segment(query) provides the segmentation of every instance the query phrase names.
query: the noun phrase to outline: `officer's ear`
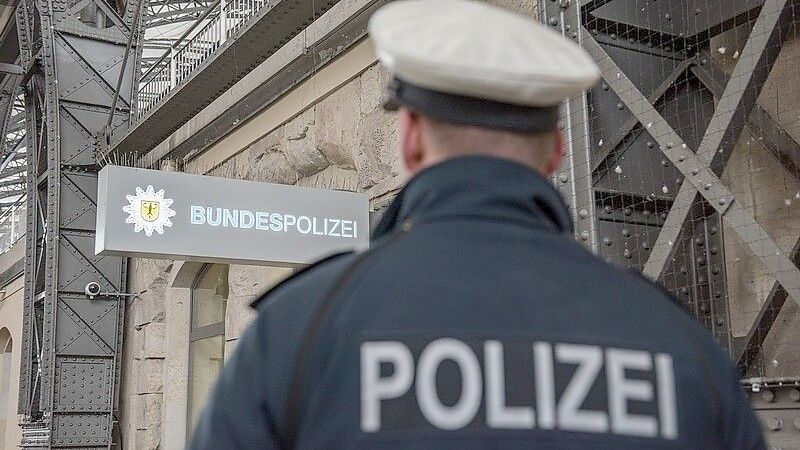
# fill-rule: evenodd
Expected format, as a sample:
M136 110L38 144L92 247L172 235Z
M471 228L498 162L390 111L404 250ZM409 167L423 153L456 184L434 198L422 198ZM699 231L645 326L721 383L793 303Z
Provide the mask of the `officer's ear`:
M421 131L421 116L417 113L407 108L400 108L399 113L399 138L400 156L407 171L412 176L422 169L425 158L425 151Z
M549 177L558 171L565 156L566 152L563 133L561 130L555 130L554 132L553 147L544 168L544 175Z

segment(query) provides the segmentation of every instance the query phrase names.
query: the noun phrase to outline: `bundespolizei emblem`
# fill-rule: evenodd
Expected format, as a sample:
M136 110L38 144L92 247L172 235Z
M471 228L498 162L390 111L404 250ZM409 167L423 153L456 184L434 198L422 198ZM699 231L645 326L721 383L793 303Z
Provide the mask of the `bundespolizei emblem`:
M162 189L156 192L151 184L145 190L137 186L135 195L125 195L128 203L122 210L128 214L126 222L134 225L134 231L137 233L143 230L148 237L152 236L154 231L160 234L164 234L164 228L172 226L171 218L177 213L169 207L173 204L173 200L165 197L165 191Z

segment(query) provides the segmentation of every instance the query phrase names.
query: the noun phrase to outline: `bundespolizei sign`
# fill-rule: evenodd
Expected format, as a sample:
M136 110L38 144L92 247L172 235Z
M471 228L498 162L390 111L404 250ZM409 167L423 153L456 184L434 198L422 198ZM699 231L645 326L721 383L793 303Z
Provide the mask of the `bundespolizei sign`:
M99 174L96 246L96 254L245 264L284 265L307 264L332 253L369 247L368 198L363 194L282 185L107 165Z

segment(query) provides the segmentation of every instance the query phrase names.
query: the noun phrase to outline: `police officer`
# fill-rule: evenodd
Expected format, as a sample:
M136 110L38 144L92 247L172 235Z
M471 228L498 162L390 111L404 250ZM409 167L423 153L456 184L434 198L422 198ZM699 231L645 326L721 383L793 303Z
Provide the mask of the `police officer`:
M740 389L736 371L707 331L681 310L666 293L645 280L605 264L571 239L570 214L548 179L562 160L562 137L557 130L558 104L596 83L599 70L583 50L542 25L482 3L462 0L410 0L388 4L373 16L369 29L378 57L393 76L388 105L399 113L400 159L412 178L385 214L369 252L333 256L288 279L255 304L260 313L226 366L193 438L192 449L330 448L385 449L649 448L746 449L764 447L761 431Z

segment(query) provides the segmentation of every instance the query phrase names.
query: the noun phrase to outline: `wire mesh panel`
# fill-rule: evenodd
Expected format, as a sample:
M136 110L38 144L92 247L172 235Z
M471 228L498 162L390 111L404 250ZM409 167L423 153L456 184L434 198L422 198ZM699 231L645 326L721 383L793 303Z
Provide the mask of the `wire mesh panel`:
M542 20L589 51L602 70L602 81L585 95L568 101L561 116L568 150L564 167L553 179L573 209L577 238L610 262L642 273L670 290L687 310L705 324L749 376L800 377L800 272L797 267L800 227L800 80L796 70L800 58L800 3L793 0L546 0L542 6Z

